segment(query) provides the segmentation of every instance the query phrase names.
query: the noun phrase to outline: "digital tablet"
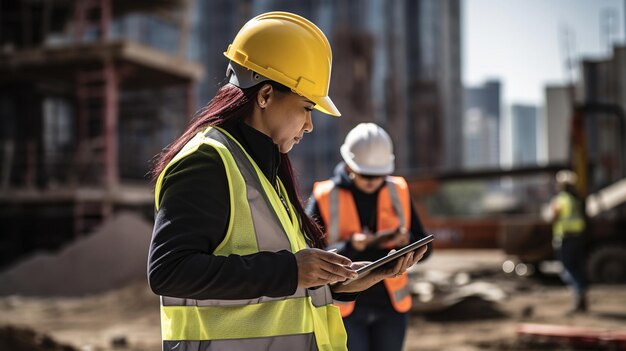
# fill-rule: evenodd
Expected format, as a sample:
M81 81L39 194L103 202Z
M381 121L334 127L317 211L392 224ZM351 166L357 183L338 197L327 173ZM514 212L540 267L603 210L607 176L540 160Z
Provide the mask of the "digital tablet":
M355 278L346 280L341 284L345 285L364 276L369 272L404 255L421 247L429 243L434 240L433 235L427 235L427 236L398 250L371 263L356 270L356 273L359 275Z

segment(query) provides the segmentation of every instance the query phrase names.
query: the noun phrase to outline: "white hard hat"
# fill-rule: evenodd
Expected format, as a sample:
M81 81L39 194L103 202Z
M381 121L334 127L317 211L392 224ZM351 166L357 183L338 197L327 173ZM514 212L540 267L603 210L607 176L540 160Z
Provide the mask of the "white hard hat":
M340 149L341 156L347 165L355 172L359 174L370 175L386 175L391 174L394 170L394 165L395 157L393 153L393 145L390 137L384 129L373 123L361 123L352 129L347 135L343 144Z
M556 175L556 179L557 183L575 185L577 181L577 174L569 170L559 170Z

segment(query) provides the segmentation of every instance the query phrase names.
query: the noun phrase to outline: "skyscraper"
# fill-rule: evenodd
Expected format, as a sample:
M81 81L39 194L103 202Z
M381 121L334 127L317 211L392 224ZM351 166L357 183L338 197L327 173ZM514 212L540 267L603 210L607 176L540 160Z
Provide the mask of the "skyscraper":
M495 80L486 81L482 86L470 87L464 89L464 154L463 166L470 168L482 167L486 168L499 166L500 152L501 96L501 85L499 81Z
M568 162L570 149L569 145L570 135L570 128L572 112L571 92L571 88L567 86L549 86L545 88L545 95L546 103L545 110L546 116L545 120L546 128L546 151L548 164L563 164Z
M409 116L405 132L408 140L415 145L409 148L407 159L408 166L417 170L448 169L458 168L462 161L462 96L461 71L460 2L456 0L426 0L422 1L407 1L405 14L407 27L406 52L408 63L407 73L408 103L407 112Z
M537 129L538 107L530 105L513 104L511 108L512 143L513 164L516 166L529 165L533 165L537 163Z

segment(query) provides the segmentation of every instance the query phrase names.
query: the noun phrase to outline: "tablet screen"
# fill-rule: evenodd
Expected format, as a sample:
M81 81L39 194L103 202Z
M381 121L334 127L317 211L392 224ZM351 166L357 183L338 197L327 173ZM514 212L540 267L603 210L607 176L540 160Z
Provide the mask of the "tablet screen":
M356 271L358 275L357 278L346 280L343 284L347 284L361 277L366 273L379 267L398 258L427 244L434 240L433 235L429 235L398 250L393 253L383 257L365 266L360 268Z

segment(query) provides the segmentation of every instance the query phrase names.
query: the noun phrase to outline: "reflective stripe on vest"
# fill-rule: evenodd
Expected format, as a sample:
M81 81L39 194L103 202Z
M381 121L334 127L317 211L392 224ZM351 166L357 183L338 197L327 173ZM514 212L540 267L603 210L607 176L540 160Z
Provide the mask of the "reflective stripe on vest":
M277 336L269 338L237 339L237 350L318 350L313 334L302 334L300 335L295 335ZM181 341L164 341L164 350L189 351L229 350L233 350L233 339L228 340L192 341L179 342Z
M553 228L553 234L556 239L561 239L565 235L577 235L583 232L585 228L585 224L582 212L582 207L581 202L568 192L563 191L558 194L555 201L557 202L559 209L558 217L554 223Z
M279 298L260 297L255 299L231 300L199 300L168 297L161 297L161 321L164 350L218 350L226 349L267 350L269 345L278 349L285 347L301 350L346 350L346 334L337 308L332 305L332 296L328 285L315 290L298 288L293 295ZM279 195L256 164L235 139L219 128L209 128L204 132L196 135L167 166L158 179L155 190L155 203L158 211L160 191L164 175L171 166L203 145L209 145L217 151L223 161L229 184L230 206L230 216L226 236L212 254L220 256L252 254L261 251L273 251L286 250L296 252L307 247L296 212L289 200L282 182L278 179L278 187L287 205L282 203Z
M330 243L349 239L351 235L362 230L354 198L349 190L337 187L331 179L315 183L313 193L316 200L329 237ZM403 178L390 176L385 179L386 185L379 191L377 207L377 232L399 227L410 228L410 196L407 183ZM406 312L412 307L411 298L408 286L408 277L406 273L398 277L385 279L384 283L394 309L399 312ZM342 316L346 317L354 310L355 302L348 302L334 301L340 307Z

